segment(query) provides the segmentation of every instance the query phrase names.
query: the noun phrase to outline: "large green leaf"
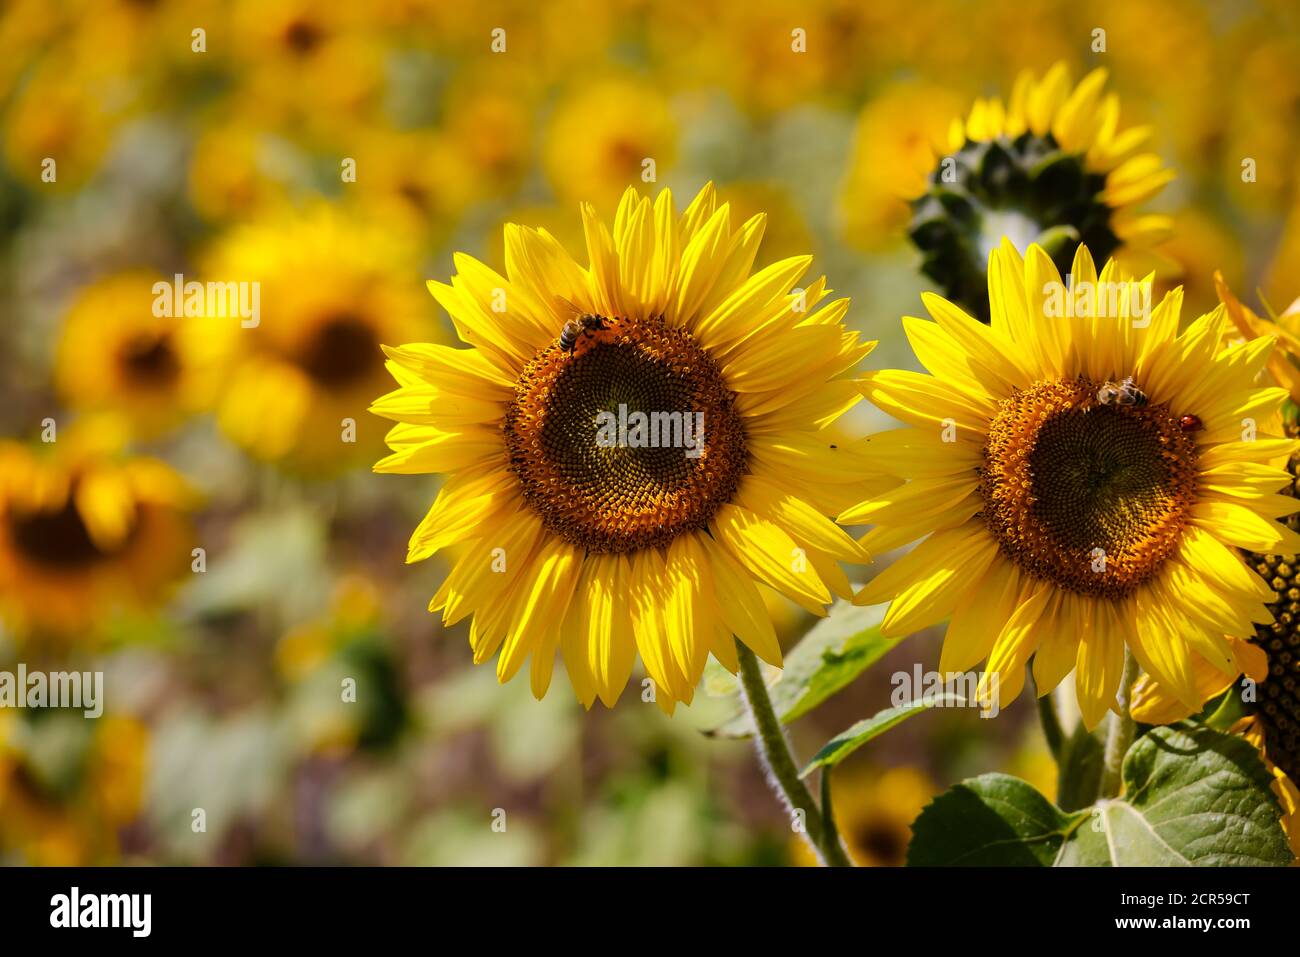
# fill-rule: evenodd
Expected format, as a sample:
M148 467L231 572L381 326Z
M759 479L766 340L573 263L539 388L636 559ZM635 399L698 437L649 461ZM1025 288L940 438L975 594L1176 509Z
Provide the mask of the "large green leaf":
M1254 748L1240 737L1226 735L1206 727L1186 723L1155 729L1138 740L1126 755L1122 771L1125 797L1100 801L1088 813L1089 821L1075 830L1058 857L1059 865L1130 866L1241 866L1288 865L1292 860L1285 834L1280 826L1278 803L1270 788L1271 778Z
M774 710L783 722L790 722L807 713L850 683L894 646L896 639L885 639L878 630L886 605L860 606L841 600L832 607L828 616L817 623L785 657L784 667L778 679L769 688ZM713 736L742 737L753 733L752 723L738 694L723 720L705 730Z
M1185 724L1154 729L1132 745L1123 764L1124 798L1100 800L1091 807L1072 812L1061 811L1025 782L998 773L965 781L936 798L914 822L909 865L1209 866L1288 865L1292 859L1269 775L1254 748L1247 741L1199 725Z
M856 723L830 740L817 753L799 775L806 776L818 767L834 767L864 744L916 714L934 707L963 707L967 700L960 695L950 692L944 692L883 710L873 716Z
M962 782L939 796L921 812L913 825L913 838L908 851L908 866L1046 866L1052 863L1070 832L1086 819L1086 813L1065 814L1025 781L1004 774L990 773Z

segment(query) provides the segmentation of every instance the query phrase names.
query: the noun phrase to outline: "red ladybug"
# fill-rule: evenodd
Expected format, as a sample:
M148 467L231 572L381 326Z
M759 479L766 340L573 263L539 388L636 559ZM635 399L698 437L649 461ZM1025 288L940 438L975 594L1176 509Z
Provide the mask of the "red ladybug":
M1180 417L1179 424L1181 429L1185 432L1196 432L1202 430L1204 427L1200 418L1192 414L1186 414Z

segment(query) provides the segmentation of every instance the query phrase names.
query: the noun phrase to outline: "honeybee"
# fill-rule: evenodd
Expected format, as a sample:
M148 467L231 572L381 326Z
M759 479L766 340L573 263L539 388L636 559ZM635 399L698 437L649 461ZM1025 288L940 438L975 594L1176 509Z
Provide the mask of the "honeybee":
M605 319L600 316L584 312L575 305L562 297L555 297L561 302L573 313L575 317L565 322L559 337L560 350L573 354L582 335L600 330L605 328Z
M1105 406L1127 406L1142 407L1148 405L1148 397L1134 384L1133 377L1129 376L1120 383L1109 381L1105 382L1097 393L1096 399L1099 404Z

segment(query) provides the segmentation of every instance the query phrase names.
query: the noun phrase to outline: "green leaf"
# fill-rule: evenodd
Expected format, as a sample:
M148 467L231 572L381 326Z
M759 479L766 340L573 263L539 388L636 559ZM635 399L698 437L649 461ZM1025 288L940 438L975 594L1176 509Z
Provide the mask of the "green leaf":
M894 646L897 640L881 637L879 627L886 605L860 606L842 600L834 603L827 618L816 623L785 657L784 666L777 681L768 688L774 709L785 724L809 712L850 683ZM710 736L743 737L753 733L752 722L738 694L723 721L705 729Z
M967 703L965 698L952 692L944 692L883 710L871 717L858 722L833 738L822 747L803 770L800 776L805 776L820 767L834 767L864 744L916 714L933 707L962 707Z
M1088 813L1089 821L1075 830L1059 855L1058 865L1119 866L1245 866L1286 865L1293 861L1279 819L1279 805L1270 788L1271 778L1253 746L1241 738L1185 722L1178 725L1153 729L1130 748L1123 765L1124 798L1098 802Z
M1027 782L1002 773L990 773L962 782L939 796L922 811L913 825L913 838L908 851L908 866L1046 866L1052 863L1071 831L1087 818L1086 812L1071 815L1062 812Z

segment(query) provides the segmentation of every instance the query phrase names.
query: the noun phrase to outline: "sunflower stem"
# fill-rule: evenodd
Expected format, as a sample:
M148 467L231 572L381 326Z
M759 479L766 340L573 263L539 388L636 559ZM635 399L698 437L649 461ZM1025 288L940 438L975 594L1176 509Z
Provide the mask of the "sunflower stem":
M820 788L821 808L823 819L823 829L822 848L823 856L829 856L834 853L834 848L840 848L840 840L836 824L833 807L831 778L833 767L829 765L822 768L820 774Z
M1138 674L1138 665L1130 650L1126 646L1123 670L1118 695L1119 712L1111 715L1107 736L1099 793L1099 798L1113 798L1119 795L1121 784L1121 774L1123 759L1134 739L1137 724L1132 717L1130 707L1133 686Z
M1038 697L1037 706L1040 723L1050 752L1059 766L1064 742L1064 736L1056 706L1054 692L1050 691Z
M756 729L755 742L760 761L768 773L769 783L791 813L792 821L802 823L801 833L824 864L831 866L852 866L837 836L828 841L826 827L820 810L799 774L784 731L774 710L756 656L745 644L736 642L743 696Z

